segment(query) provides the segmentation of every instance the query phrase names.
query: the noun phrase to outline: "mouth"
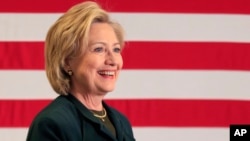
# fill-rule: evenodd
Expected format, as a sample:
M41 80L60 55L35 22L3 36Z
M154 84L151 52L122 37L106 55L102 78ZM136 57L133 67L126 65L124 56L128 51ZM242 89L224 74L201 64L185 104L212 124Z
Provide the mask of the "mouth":
M98 71L98 75L99 74L104 77L114 77L115 75L115 71L110 71L104 70L102 71Z

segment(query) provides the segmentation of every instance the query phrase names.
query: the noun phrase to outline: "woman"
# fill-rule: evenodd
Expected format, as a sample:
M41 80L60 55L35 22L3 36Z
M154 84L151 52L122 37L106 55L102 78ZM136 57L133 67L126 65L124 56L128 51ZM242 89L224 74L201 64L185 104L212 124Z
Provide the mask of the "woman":
M59 18L49 30L47 35L45 44L46 72L49 81L53 89L60 95L36 116L29 129L27 141L135 141L131 126L127 118L119 112L106 104L103 99L106 94L114 89L116 81L123 64L121 53L124 44L123 31L119 24L111 21L106 11L102 9L99 5L93 2L84 2L74 6Z

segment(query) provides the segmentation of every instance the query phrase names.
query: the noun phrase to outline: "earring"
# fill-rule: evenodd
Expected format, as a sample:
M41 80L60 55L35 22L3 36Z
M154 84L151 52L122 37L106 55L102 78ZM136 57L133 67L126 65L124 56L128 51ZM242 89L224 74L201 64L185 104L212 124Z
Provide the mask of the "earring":
M73 71L72 70L68 70L68 73L71 77L73 75Z

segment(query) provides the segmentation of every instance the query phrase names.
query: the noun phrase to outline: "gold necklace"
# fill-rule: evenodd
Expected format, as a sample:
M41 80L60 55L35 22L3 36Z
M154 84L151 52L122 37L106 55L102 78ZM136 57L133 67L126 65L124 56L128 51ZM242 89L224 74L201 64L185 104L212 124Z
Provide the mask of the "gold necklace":
M103 115L99 115L93 112L92 112L94 116L100 118L104 123L105 119L103 118L105 118L107 114L105 108L103 110L104 114Z

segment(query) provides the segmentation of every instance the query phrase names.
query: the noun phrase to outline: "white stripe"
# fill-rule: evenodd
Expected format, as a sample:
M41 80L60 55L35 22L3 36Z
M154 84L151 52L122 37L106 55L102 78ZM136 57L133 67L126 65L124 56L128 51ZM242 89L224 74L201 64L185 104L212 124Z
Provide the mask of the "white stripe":
M250 42L250 35L249 37L250 29L249 27L250 23L250 15L216 14L164 14L142 13L111 13L112 18L120 22L124 26L126 33L126 40L133 41L204 41L214 41L237 42ZM61 14L22 14L4 13L0 13L0 24L1 22L0 31L0 41L44 41L46 33L48 29L52 24Z
M229 129L225 128L168 128L170 127L166 128L154 127L156 128L135 128L133 129L135 134L136 140L137 141L184 141L229 141Z
M136 139L136 141L153 141L151 140L160 141L210 141L229 141L229 129L225 128L162 128L158 127L152 128L147 127L141 128L135 127L133 129L134 131L134 135ZM3 141L25 141L26 139L27 133L27 129L25 128L0 128L0 140Z
M26 137L28 130L27 128L20 128L17 127L13 128L0 128L0 140L3 141L25 141L26 139Z
M121 99L125 98L129 99L134 98L144 99L151 98L189 98L196 99L200 98L209 99L250 99L250 89L249 85L250 79L250 72L224 71L164 71L156 70L152 71L148 70L123 70L119 77L115 91L108 94L106 98L111 99L117 98ZM58 96L53 91L48 82L44 71L0 71L0 99L49 99Z

